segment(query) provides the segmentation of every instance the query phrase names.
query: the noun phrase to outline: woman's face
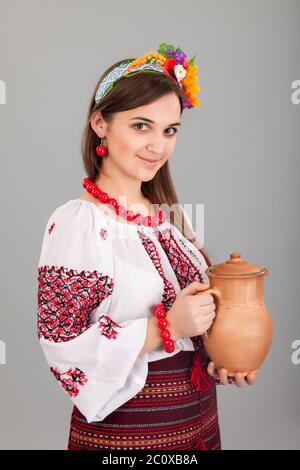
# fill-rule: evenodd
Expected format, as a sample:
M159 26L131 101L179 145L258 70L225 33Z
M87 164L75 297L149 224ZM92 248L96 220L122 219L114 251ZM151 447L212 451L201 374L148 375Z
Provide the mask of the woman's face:
M180 123L180 103L178 98L175 93L171 93L160 98L153 103L135 108L131 110L116 113L112 122L108 124L101 119L101 123L102 129L96 133L101 137L105 136L104 144L108 147L108 155L103 160L103 165L108 172L114 169L124 173L128 176L141 181L147 181L151 180L168 159L174 149L176 142L176 134L179 129ZM142 159L147 159L153 161L150 163ZM92 128L96 131L95 127Z

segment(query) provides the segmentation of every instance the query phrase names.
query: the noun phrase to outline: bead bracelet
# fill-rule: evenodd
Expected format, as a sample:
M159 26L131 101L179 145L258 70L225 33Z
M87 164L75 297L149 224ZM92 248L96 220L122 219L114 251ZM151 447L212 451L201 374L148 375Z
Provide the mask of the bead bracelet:
M166 328L168 324L168 322L166 316L166 311L163 305L164 304L158 304L157 306L156 304L154 311L154 315L158 320L158 325L161 330L160 335L163 340L163 346L166 352L170 353L174 351L175 349L174 340L171 339L171 331Z

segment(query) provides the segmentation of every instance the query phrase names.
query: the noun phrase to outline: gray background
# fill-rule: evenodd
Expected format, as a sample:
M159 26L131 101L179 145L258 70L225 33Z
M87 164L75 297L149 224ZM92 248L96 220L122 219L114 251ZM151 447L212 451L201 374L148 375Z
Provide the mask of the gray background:
M218 386L218 397L223 449L300 449L300 366L292 363L292 342L300 338L299 301L299 185L300 105L291 103L292 82L300 78L300 1L253 0L201 1L131 1L11 0L0 2L0 79L6 83L6 104L0 104L1 143L1 308L0 339L6 343L6 365L1 365L0 444L1 449L66 449L72 403L50 374L36 337L37 283L37 267L45 224L55 207L83 193L81 182L84 176L79 147L90 95L101 73L114 62L123 58L139 56L165 42L181 46L190 58L196 52L201 91L201 106L182 113L182 129L170 162L181 203L203 203L205 207L205 246L215 264L226 260L231 252L238 251L249 261L265 265L271 272L265 283L265 303L275 323L274 341L269 357L263 365L256 386Z

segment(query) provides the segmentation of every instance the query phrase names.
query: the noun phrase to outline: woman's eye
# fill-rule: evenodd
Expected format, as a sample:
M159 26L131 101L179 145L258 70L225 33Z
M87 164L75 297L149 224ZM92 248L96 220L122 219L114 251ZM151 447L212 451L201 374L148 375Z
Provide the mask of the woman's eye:
M178 131L178 129L173 127L167 129L173 129L174 131L175 132L171 135L175 135Z
M132 127L141 126L145 126L143 125L147 126L146 125L145 123L137 123Z
M174 133L173 134L167 133L170 135L175 135L177 133L178 129L174 127L171 127L167 129L173 129L174 131ZM132 127L136 127L137 128L136 126L147 126L147 124L145 123L137 123ZM139 128L137 129L141 130L141 128Z

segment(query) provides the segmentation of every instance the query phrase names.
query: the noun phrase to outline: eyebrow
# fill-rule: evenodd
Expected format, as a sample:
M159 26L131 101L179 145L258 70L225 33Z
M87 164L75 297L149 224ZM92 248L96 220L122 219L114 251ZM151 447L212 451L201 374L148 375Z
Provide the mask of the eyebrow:
M143 120L150 123L154 123L154 121L150 119L143 117L134 117L129 120L131 120L138 119ZM177 125L179 126L182 124L179 122L175 122L177 123L169 124L169 126L173 126Z

